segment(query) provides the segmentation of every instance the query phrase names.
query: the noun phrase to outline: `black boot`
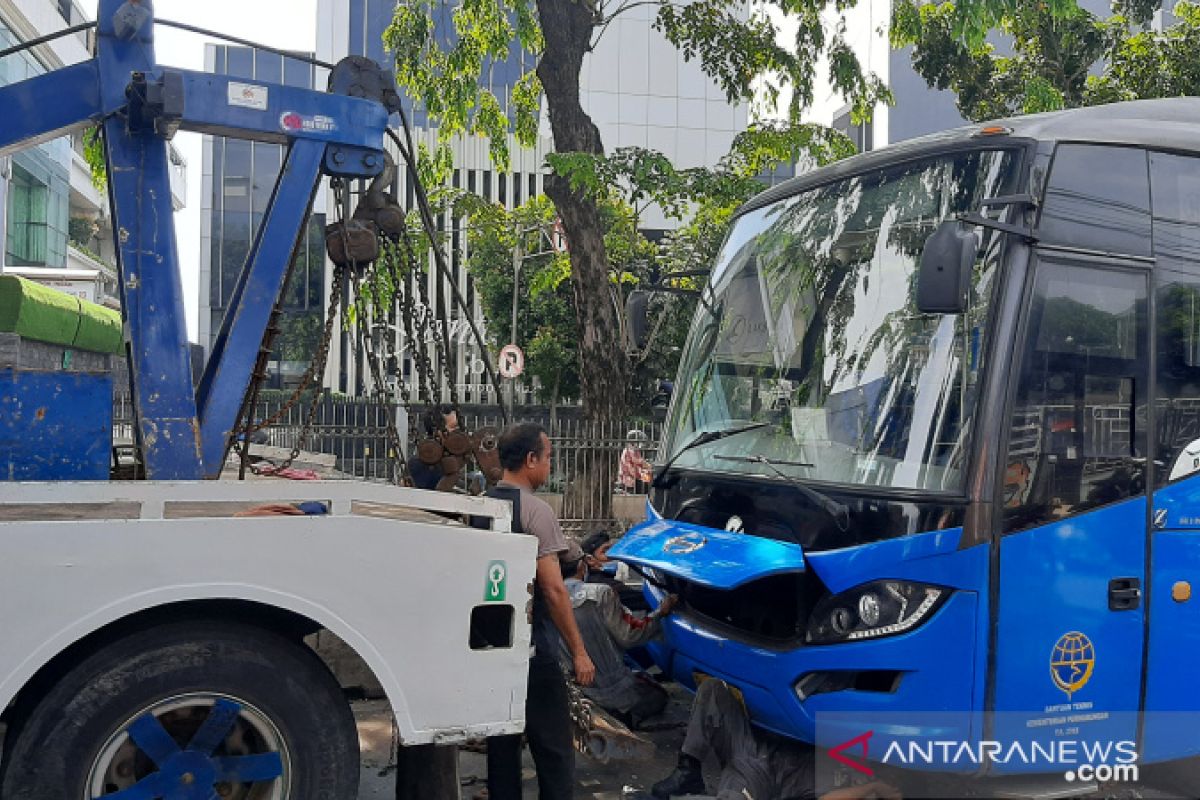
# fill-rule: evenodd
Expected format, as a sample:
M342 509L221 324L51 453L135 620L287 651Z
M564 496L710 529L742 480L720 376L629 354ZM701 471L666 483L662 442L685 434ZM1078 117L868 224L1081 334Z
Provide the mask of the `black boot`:
M651 790L652 795L659 800L668 800L672 797L693 794L702 794L706 791L702 775L702 766L699 760L686 754L681 753L677 767L671 775L655 784Z

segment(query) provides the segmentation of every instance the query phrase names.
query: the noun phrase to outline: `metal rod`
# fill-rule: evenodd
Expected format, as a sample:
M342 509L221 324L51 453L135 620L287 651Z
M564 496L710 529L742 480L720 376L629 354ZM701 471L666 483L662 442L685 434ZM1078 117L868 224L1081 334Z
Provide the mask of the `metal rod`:
M162 19L155 19L155 23L161 25L212 37L233 43L304 62L330 70L335 68L334 64L301 53L275 48L238 37L185 23Z
M26 41L0 51L0 59L8 56L69 35L97 27L97 22L92 21L69 27L50 34Z

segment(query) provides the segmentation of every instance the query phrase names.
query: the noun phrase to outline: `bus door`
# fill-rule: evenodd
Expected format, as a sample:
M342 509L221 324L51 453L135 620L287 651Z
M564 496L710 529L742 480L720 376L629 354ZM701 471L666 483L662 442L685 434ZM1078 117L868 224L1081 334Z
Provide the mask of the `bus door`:
M1136 742L1143 648L1145 561L1148 514L1145 486L1149 345L1147 329L1149 264L1067 256L1041 249L1035 260L1024 325L1014 361L1010 435L1000 472L1004 481L999 529L992 738L1001 742L1039 742L1047 745L1054 740ZM1019 757L993 763L995 773L1056 771L1054 766L1031 764Z
M1155 486L1152 508L1151 573L1147 595L1149 626L1143 733L1141 756L1151 762L1200 755L1200 694L1194 690L1196 666L1200 661L1200 253L1195 246L1200 237L1200 157L1152 152L1150 159L1154 214L1155 269Z

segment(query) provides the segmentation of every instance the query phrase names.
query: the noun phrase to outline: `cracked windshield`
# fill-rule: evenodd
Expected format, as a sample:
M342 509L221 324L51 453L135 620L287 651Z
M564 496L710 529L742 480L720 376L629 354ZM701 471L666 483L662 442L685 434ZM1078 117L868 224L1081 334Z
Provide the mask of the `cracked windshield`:
M702 434L764 422L760 427L696 446L678 455L678 467L774 476L777 469L791 478L841 484L948 491L962 488L971 418L980 384L989 305L997 275L998 237L981 230L983 245L972 276L968 312L959 315L919 314L914 303L919 258L925 241L938 223L958 213L978 210L981 200L1011 192L1017 157L1012 152L979 150L906 163L822 186L745 215L736 225L719 258L692 326L665 452L676 454ZM745 460L749 455L777 462L770 466Z

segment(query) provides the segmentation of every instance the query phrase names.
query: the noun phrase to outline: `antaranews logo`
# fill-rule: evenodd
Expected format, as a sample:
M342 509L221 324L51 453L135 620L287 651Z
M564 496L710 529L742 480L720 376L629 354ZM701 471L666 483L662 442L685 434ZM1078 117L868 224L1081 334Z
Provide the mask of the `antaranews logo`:
M925 771L942 769L955 772L972 771L987 764L1019 768L1019 772L1062 773L1067 782L1135 782L1139 779L1137 743L1129 740L1116 741L1077 739L1061 739L1050 741L1016 741L1004 742L992 740L972 741L948 739L944 740L890 740L877 762L891 766ZM827 755L839 764L869 777L874 777L875 771L869 764L871 739L876 732L869 730L828 749Z

